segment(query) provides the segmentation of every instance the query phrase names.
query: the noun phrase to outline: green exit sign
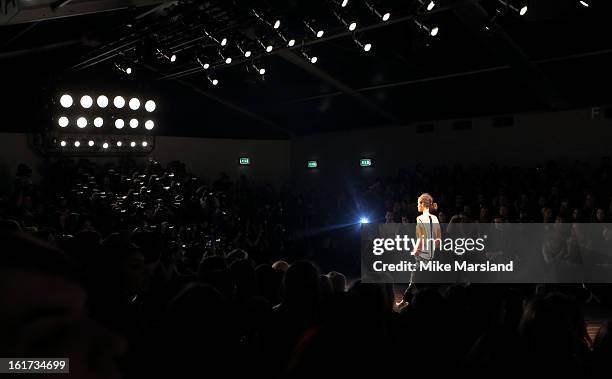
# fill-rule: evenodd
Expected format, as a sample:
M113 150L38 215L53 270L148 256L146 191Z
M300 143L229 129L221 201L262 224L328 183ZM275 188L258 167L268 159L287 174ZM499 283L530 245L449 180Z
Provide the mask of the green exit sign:
M239 164L242 165L250 165L250 158L248 157L242 157L240 158L239 159Z
M372 160L370 159L360 159L360 166L363 167L368 167L372 166Z
M307 162L307 168L317 168L318 166L318 162L315 160L310 160L308 161Z

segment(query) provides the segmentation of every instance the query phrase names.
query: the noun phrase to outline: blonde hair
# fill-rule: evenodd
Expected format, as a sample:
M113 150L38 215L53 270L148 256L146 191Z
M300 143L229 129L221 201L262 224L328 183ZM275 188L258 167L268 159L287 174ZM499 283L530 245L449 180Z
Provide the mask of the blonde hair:
M438 206L433 200L433 197L428 193L422 193L418 198L418 202L420 203L422 199L425 203L425 205L430 211L434 211L437 210Z

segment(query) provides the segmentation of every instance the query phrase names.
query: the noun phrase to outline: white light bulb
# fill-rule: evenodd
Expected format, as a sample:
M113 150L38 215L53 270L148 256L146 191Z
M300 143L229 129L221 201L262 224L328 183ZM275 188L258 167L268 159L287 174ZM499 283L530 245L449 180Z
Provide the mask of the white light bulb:
M79 141L75 141L74 144L75 147L79 147L80 146L80 142Z
M60 97L60 103L64 108L68 108L73 105L73 100L71 96L67 94L65 94Z
M129 105L130 109L134 110L138 110L139 109L141 104L138 98L132 98L131 100L130 98Z
M113 103L116 108L123 108L125 105L125 99L121 96L117 96L113 99Z
M372 44L370 43L366 43L364 46L364 51L369 52L371 50L372 46Z
M92 147L94 146L94 141L93 140L89 140L88 143L89 146Z
M101 127L102 127L103 123L103 119L100 117L96 117L94 120L94 126L98 128Z
M108 101L109 102L107 97L103 95L102 95L97 98L97 104L100 108L104 108L108 105Z
M80 128L85 128L87 125L87 121L85 117L79 117L77 120L77 126Z
M350 31L354 31L357 27L357 23L355 22L351 22L348 27L349 32Z
M311 62L313 64L317 63L318 59L315 55L313 58L312 56L310 60Z
M143 141L142 144L143 147L147 147L148 143L145 141Z
M296 42L295 39L290 39L288 43L289 48L290 47L293 47L294 46Z
M106 142L104 142L102 146L104 148L102 149L107 149L109 146L110 145Z
M273 26L274 29L278 29L280 27L281 23L281 21L280 20L276 20Z
M124 127L124 123L125 124L123 119L118 119L116 120L115 121L115 127L118 129L122 129Z
M134 118L130 120L129 124L131 128L137 128L139 123L137 119Z
M80 101L82 107L88 109L86 108L90 108L93 104L93 99L88 95L86 95L82 97Z
M116 145L118 146L116 147L121 147L122 146L122 142L121 141L117 141Z
M136 146L136 144L133 140L130 144L130 145L132 148Z
M66 141L61 141L60 144L63 148L64 147L66 146Z
M59 118L58 121L59 126L63 128L64 127L68 126L69 122L68 118L64 116L63 116Z
M153 100L149 100L145 103L145 107L146 111L151 112L153 112L156 108L156 104Z
M154 122L151 120L147 120L144 125L147 130L152 130L154 127Z
M324 31L323 30L319 30L316 35L317 38L319 38L323 37L324 33Z
M382 21L388 21L390 18L391 14L389 12L385 13L382 17Z

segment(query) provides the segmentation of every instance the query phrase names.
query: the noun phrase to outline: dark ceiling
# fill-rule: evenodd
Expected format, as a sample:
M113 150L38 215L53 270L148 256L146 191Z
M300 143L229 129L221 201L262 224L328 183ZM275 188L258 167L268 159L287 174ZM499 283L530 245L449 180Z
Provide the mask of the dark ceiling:
M77 0L52 3L34 0L11 20L0 14L0 55L3 131L38 131L50 124L49 101L61 91L125 91L154 97L159 105L159 134L215 137L286 138L292 135L411 123L421 121L542 110L558 110L612 102L612 42L611 1L591 1L588 9L571 0L529 0L529 12L522 18L510 11L502 14L485 30L500 1L441 1L432 12L422 12L416 1L371 1L377 9L390 9L393 17L384 24L372 15L362 0L351 0L344 10L325 0L228 1L105 1ZM252 16L249 9L258 9L269 19L281 17L283 35L296 38L300 47L285 49L273 29ZM360 20L356 38L374 43L368 54L359 49L351 34L334 18L333 9ZM219 46L204 35L204 28L214 36L227 35L230 41L223 54L235 57L232 65L224 65L216 51ZM319 40L308 34L301 21L310 19L322 24L327 34ZM221 82L214 88L195 57L210 58L214 68L207 72ZM416 27L414 20L441 28L438 37L430 38ZM259 59L242 60L235 41L247 44ZM275 51L265 55L254 37L275 41ZM178 56L173 64L155 55L156 46ZM115 68L114 62L127 61L135 70L129 77ZM252 64L267 68L263 79L245 67ZM315 66L301 56L303 42L307 53L320 58Z

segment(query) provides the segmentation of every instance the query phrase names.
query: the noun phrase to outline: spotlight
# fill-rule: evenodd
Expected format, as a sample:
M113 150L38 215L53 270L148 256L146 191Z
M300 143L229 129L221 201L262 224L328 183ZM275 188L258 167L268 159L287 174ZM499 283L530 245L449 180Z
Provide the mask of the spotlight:
M293 39L288 39L280 32L278 32L278 36L286 43L287 47L291 47L295 46L296 42L296 40L292 38Z
M100 117L96 117L94 120L94 126L98 128L102 127L103 123L103 119Z
M133 149L136 145L136 144L133 140L130 144L130 145Z
M590 3L591 2L582 0L578 2L580 3L579 4L584 7L586 8L590 7Z
M65 147L66 145L66 141L61 140L63 141L60 142L60 146Z
M388 12L384 13L381 13L376 9L370 3L366 1L365 4L366 6L372 13L383 21L385 22L389 20L391 16L392 15Z
M81 146L80 145L80 143L78 140L74 142L74 146L77 147Z
M219 84L219 80L215 78L211 78L210 76L207 76L208 81L214 86L217 86ZM145 122L145 126L146 128L146 124Z
M356 30L357 26L357 22L355 21L347 22L342 16L336 12L334 12L334 14L339 21L346 27L347 27L349 31L353 31Z
M433 1L422 0L418 0L418 1L427 11L431 11L436 5L436 3L432 0Z
M358 37L353 36L353 39L356 44L362 49L366 52L369 52L371 49L372 48L372 44L370 43L363 43L356 38Z
M210 68L210 64L207 61L200 57L197 57L196 60L204 70L208 70Z
M99 95L97 99L97 104L100 108L104 108L107 106L108 106L109 101L107 97L103 95Z
M121 147L122 146L122 142L121 141L117 141L116 144L117 147Z
M156 104L153 100L149 100L145 103L145 107L146 111L151 112L153 112L156 108Z
M313 64L316 64L318 60L318 57L316 56L310 56L304 51L302 51L302 55L309 61Z
M134 118L130 120L129 124L131 128L137 128L139 123L137 119Z
M232 63L232 58L228 56L229 57L225 57L221 51L218 51L219 55L226 64L228 64L228 65Z
M162 51L160 48L157 48L157 54L161 57L173 63L174 62L175 62L177 58L176 54L171 54L167 52Z
M89 95L85 95L80 99L80 103L82 107L87 109L91 107L93 104L93 100Z
M87 119L84 117L79 117L77 120L77 126L80 128L85 128L87 125Z
M264 75L266 73L266 69L261 67L259 68L255 65L253 64L251 67L258 73L261 75Z
M59 118L58 121L59 126L63 128L67 126L68 126L69 122L68 118L64 116L63 116Z
M145 141L142 142L142 147L147 147L148 143Z
M154 127L154 122L151 120L147 120L144 125L145 125L145 129L150 130L152 130ZM217 84L212 84L215 85Z
M237 48L238 48L245 58L250 58L252 54L252 52L251 51L247 49L244 49L240 46L242 45L237 44Z
M123 108L125 105L125 99L121 96L117 96L113 99L113 103L116 108Z
M257 11L253 10L252 11L252 12L254 16L265 24L271 27L276 30L277 29L279 29L281 25L281 20L279 19L275 19L273 23L272 23L267 20L260 14Z
M65 94L60 97L60 102L61 106L65 108L69 108L73 104L73 100L71 96L67 94Z
M225 37L224 37L221 39L220 40L212 36L208 31L204 30L204 34L209 38L218 44L223 47L227 45L228 41L229 40Z
M258 38L258 43L264 48L267 53L269 53L273 51L273 45L269 43L264 43L259 39Z
M92 147L94 146L94 142L93 140L89 140L88 142L88 146Z
M360 224L368 224L370 222L368 217L362 216L359 221Z
M511 4L507 1L503 0L498 0L500 4L506 8L516 13L520 16L524 16L528 11L528 7L524 2L522 7L518 8Z
M105 149L108 149L109 145L107 142L104 142L102 146L104 150Z
M128 104L130 108L130 109L134 110L138 110L139 109L141 104L138 98L131 98Z
M120 71L128 75L130 75L132 72L132 68L126 64L124 63L119 62L115 62L115 67Z
M125 125L124 120L119 118L115 120L115 127L118 129L122 129L124 126Z
M413 20L415 23L415 24L422 30L426 32L432 37L433 37L437 36L439 32L439 28L436 26L431 28L426 26L415 19Z
M315 30L308 22L304 21L304 24L308 30L318 38L322 38L324 35L324 30L322 29Z

